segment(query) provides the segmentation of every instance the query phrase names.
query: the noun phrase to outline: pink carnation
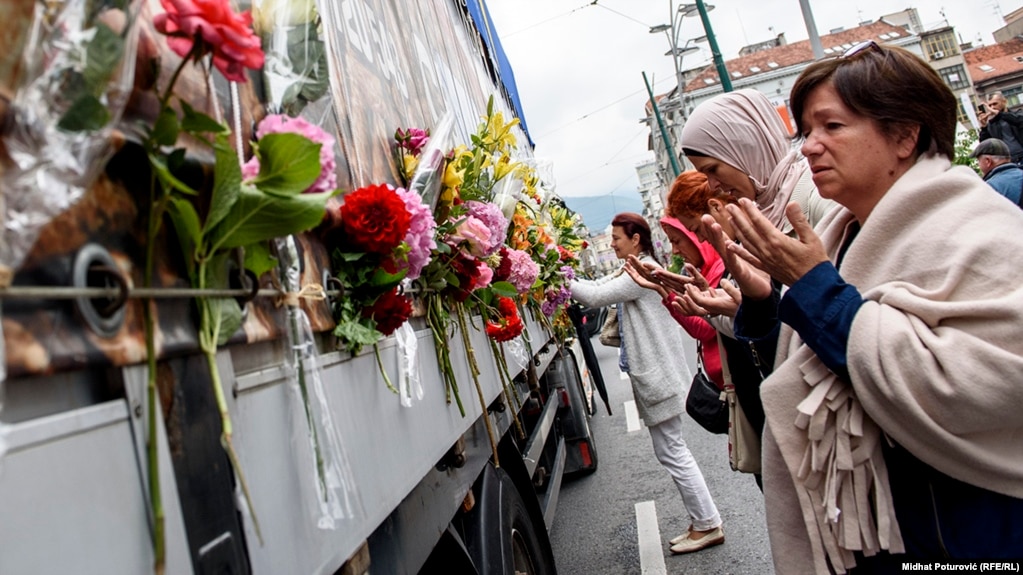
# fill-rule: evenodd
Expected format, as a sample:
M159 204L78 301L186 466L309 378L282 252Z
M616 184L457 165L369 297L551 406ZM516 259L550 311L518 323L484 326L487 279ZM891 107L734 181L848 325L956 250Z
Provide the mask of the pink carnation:
M494 272L485 261L480 261L477 270L478 275L475 279L473 283L472 289L480 289L489 286L493 280Z
M408 269L407 278L414 279L419 277L423 268L430 262L432 250L437 247L434 237L436 226L434 218L428 206L423 203L420 196L414 192L399 188L396 192L404 201L411 218L411 225L405 239L409 249L407 265Z
M494 203L475 201L467 201L465 204L470 215L482 221L491 232L491 240L482 257L487 257L497 252L503 244L503 240L508 228L509 221L503 214L498 206Z
M337 188L336 164L334 154L335 139L325 131L302 118L295 118L284 115L268 115L259 124L256 131L257 139L273 133L293 133L303 136L316 143L321 144L320 153L321 172L317 179L304 193L318 193L331 191ZM259 175L260 165L258 158L254 157L243 165L242 170L243 179L250 180Z
M428 131L418 128L409 128L403 131L400 127L396 132L395 138L400 148L406 149L411 156L418 156L428 141L430 136Z
M532 287L539 275L540 269L538 265L527 252L514 249L509 249L504 256L508 258L510 265L510 269L508 281L514 285L517 291L521 294L528 292Z

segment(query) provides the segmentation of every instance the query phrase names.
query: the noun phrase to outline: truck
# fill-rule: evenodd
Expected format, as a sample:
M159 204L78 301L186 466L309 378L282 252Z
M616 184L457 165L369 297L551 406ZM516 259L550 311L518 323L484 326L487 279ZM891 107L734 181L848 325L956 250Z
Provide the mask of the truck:
M451 117L450 144L467 142L490 106L520 120L514 129L522 159L531 160L532 148L511 72L483 0L245 1L266 60L241 83L202 66L184 67L154 22L175 3L155 0L15 0L0 9L8 23L0 72L4 230L0 284L5 369L0 394L0 573L138 573L556 573L549 535L564 480L596 471L597 454L588 421L595 412L588 336L555 326L545 314L522 308L523 333L511 341L494 345L478 316L443 328L448 337L438 340L417 298L417 311L400 331L358 352L338 343L334 310L345 298L321 235L308 231L275 240L277 268L256 276L239 257L222 260L228 285L204 291L190 281L171 228L148 236L144 215L152 208L152 180L138 128L161 120L157 88L173 76L184 107L232 126L238 155L249 150L259 116L282 111L305 119L335 137L337 188L348 191L373 183L404 185L393 142L396 127L436 127ZM240 323L207 358L202 354L200 297L231 299L242 312ZM184 154L176 158L181 188L216 186L221 158L182 136ZM69 96L94 73L95 54L110 56L103 83L87 97ZM106 107L105 122L76 128L74 110L95 100ZM461 391L460 410L444 387L447 372ZM322 288L283 303L282 299L314 283ZM296 339L296 318L308 323L308 337ZM389 372L406 393L396 394L383 379ZM146 253L154 254L154 272L147 277ZM151 332L144 321L147 312L157 318Z

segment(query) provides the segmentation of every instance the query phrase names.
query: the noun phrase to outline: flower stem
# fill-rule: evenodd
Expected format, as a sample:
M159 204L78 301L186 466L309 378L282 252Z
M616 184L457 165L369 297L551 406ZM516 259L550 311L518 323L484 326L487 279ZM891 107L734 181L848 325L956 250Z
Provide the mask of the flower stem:
M383 364L378 344L374 342L373 346L377 364L387 387L391 391L395 394L399 394L399 391L392 383Z
M471 342L469 336L464 307L460 304L456 304L456 314L458 318L459 328L469 363L470 370L478 395L486 428L492 449L494 463L495 467L500 467L496 440L493 428L491 423L486 400L479 379L480 374Z
M214 343L213 349L204 349L207 360L214 392L222 423L221 445L225 450L237 477L250 512L255 532L261 547L264 543L258 520L246 479L243 472L236 452L234 448L232 438L233 434L232 425L224 394L218 369L216 363L216 348Z

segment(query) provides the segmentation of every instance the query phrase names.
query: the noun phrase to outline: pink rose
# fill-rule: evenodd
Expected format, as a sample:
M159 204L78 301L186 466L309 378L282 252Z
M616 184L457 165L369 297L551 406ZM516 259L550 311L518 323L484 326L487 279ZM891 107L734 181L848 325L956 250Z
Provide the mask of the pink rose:
M250 11L236 13L231 9L229 0L159 0L166 12L154 16L154 26L160 32L168 36L168 46L181 57L188 57L191 53L196 39L200 38L206 48L212 51L214 64L229 81L246 82L245 68L258 69L264 65L264 55L259 37L251 29L252 19Z
M475 257L484 257L491 248L491 231L482 220L472 216L467 216L456 228L450 238L452 244L456 246L462 242L466 242L465 252Z

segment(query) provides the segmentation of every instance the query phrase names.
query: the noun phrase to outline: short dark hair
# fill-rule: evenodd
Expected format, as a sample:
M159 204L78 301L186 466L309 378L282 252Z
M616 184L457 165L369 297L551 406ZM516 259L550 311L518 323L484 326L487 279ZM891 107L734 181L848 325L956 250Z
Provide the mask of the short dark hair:
M656 256L653 247L651 230L648 223L640 214L629 212L624 212L616 215L610 224L614 227L621 227L626 236L630 238L634 235L639 234L641 248L652 256Z
M932 149L954 159L955 131L958 110L957 99L938 74L920 58L907 50L895 46L879 45L875 49L863 50L847 58L834 58L813 63L800 74L791 91L790 102L797 128L797 139L804 133L803 114L809 94L829 80L847 107L859 114L877 121L886 134L897 134L902 127L916 125L920 127L916 148L919 155Z

